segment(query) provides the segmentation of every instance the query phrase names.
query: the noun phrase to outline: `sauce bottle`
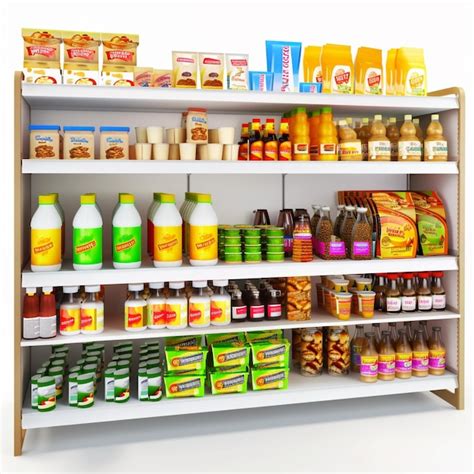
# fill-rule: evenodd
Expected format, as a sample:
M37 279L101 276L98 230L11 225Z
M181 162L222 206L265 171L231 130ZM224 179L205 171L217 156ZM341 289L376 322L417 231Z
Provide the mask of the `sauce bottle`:
M390 336L390 340L392 344L392 345L395 349L397 343L398 337L398 335L395 322L390 322L388 324Z
M370 137L368 141L368 161L390 161L391 152L390 143L386 135L386 129L382 121L382 115L375 115L370 130Z
M297 107L293 115L292 132L293 156L293 160L298 161L310 161L310 137L308 117L307 118L306 108L302 107Z
M353 226L351 235L349 255L351 259L358 260L366 260L372 258L372 227L367 218L367 208L359 207L357 210L357 219Z
M412 351L410 343L408 339L407 333L406 329L399 329L399 335L398 340L396 345L395 364L395 374L397 378L405 379L412 377Z
M372 326L372 332L374 333L375 337L375 345L378 350L381 340L381 336L380 323L373 323Z
M363 160L366 161L368 160L368 142L370 138L371 134L369 124L369 119L367 118L363 118L361 124L358 135L357 136L361 141L361 146L362 150Z
M363 325L356 325L356 330L354 335L351 341L351 367L354 372L360 373L360 365L361 353L363 348L367 341L364 335L363 329Z
M385 289L386 291L385 283L385 278L383 274L376 274L376 282L373 289L375 293L375 305L374 309L378 311L385 311Z
M166 298L162 295L161 291L164 287L164 283L160 282L152 282L148 284L151 291L151 294L147 301L147 324L148 328L153 329L164 329L166 326Z
M40 337L40 299L35 288L26 288L23 303L23 339L36 339Z
M310 129L310 157L311 161L317 161L319 158L319 138L318 136L320 120L320 110L315 110L310 113L309 123Z
M238 158L239 161L249 161L249 123L242 123L241 128L241 138L237 145L239 145Z
M432 299L432 309L438 311L444 311L446 308L446 296L444 287L443 287L441 278L445 275L440 271L432 272L432 283L431 287Z
M417 303L416 292L414 287L413 274L411 273L403 273L403 282L404 282L402 291L401 302L401 308L403 312L416 312Z
M397 121L395 117L389 117L389 123L386 130L386 135L390 142L391 152L391 161L398 161L398 142L400 137L400 133L397 125Z
M388 313L399 313L401 310L401 296L400 291L398 287L397 282L398 274L389 274L387 278L389 282L388 286L385 292L385 311Z
M337 149L338 143L337 130L333 122L332 107L323 107L321 110L319 127L318 131L319 147L319 160L324 161L338 161L338 154Z
M443 128L439 120L439 115L434 113L431 117L431 122L427 129L427 135L424 141L424 161L448 161L448 146L446 138L443 135Z
M248 310L247 306L242 299L242 293L239 289L235 289L232 294L231 301L231 318L232 322L243 322L247 320Z
M40 296L39 319L40 338L51 338L55 337L57 333L56 322L57 318L56 311L56 300L52 287L43 287L41 296Z
M278 161L278 144L277 137L275 131L275 120L270 118L266 119L265 127L264 150L264 161Z
M289 135L289 121L287 117L282 117L280 124L280 133L278 149L278 161L292 161L292 146Z
M419 328L422 329L424 338L426 343L428 343L429 339L427 323L427 321L420 321L419 324Z
M192 286L194 290L192 295L189 299L189 303L188 318L190 327L201 328L210 326L211 316L211 301L209 296L203 292L206 287L207 289L207 281L193 281Z
M185 284L181 281L176 282L169 282L169 288L171 293L166 302L166 317L167 321L166 326L169 329L181 329L187 327L188 323L188 301L183 291Z
M412 359L412 372L413 376L424 377L428 375L429 367L429 351L428 346L425 340L422 329L416 329L415 334L414 340L412 346L412 350L413 354Z
M265 312L265 319L270 320L278 320L282 319L281 291L273 288L269 288L267 296L265 300L266 309Z
M446 363L446 349L441 339L441 327L433 327L432 331L432 335L429 341L429 363L428 361L429 373L431 375L442 375L445 373Z
M264 320L265 316L265 307L261 302L258 289L254 288L249 293L248 305L248 309L249 321L260 321Z
M420 126L420 119L418 118L414 118L413 121L416 131L416 135L419 141L420 141L421 149L421 155L424 156L424 135L423 131Z
M250 161L262 161L263 157L263 141L261 135L260 127L261 127L260 123L260 119L254 117L252 120L250 133L249 137L249 141Z
M382 339L380 344L378 360L378 380L390 381L395 379L395 375L396 353L391 339L391 335L390 331L382 331Z
M412 121L412 115L404 115L404 122L400 129L400 138L398 144L398 161L421 161L421 143L416 134L416 129Z
M80 325L80 303L75 296L79 290L79 286L65 286L63 289L64 299L61 303L60 308L60 315L59 322L60 326L59 331L61 335L67 336L80 334L81 330Z
M417 299L417 303L418 311L432 311L433 299L430 288L428 284L429 272L420 272L418 276L419 276L419 284L416 291Z
M376 348L375 337L375 332L367 332L365 334L367 341L363 348L361 352L360 361L360 375L359 379L363 382L372 383L377 381L378 371L378 352Z
M349 127L346 120L340 120L339 123L338 133L339 141L339 159L342 161L361 161L363 158L362 153L362 149L361 140L357 138L357 134L353 129Z
M86 285L85 288L86 296L85 300L81 303L81 333L86 334L95 335L103 332L104 328L104 302L99 298L100 286L98 285Z
M295 224L293 232L293 241L292 260L296 262L308 262L313 260L313 254L312 237L309 219L307 214L300 214ZM321 219L318 225L320 225Z
M131 332L139 332L145 330L147 326L146 321L146 302L140 293L144 288L144 284L130 284L128 286L129 296L125 302L124 309L124 322L125 330Z
M330 216L330 210L329 206L322 206L320 212L320 217L317 224L316 230L317 252L316 252L318 256L325 259L327 258L331 258L331 244L333 232L333 227Z
M409 321L405 322L404 323L404 328L406 331L408 341L411 345L413 342L414 336L413 332L412 323Z
M211 324L217 326L221 326L228 325L231 321L231 297L224 288L228 285L228 280L213 280L213 285L218 289L211 297Z
M337 208L337 213L334 224L333 233L335 236L340 237L341 231L342 222L343 222L345 215L345 206L343 205L338 205Z
M356 207L352 206L345 206L345 214L344 219L341 225L340 238L344 241L345 245L346 255L350 255L351 244L352 234L353 227L356 221L356 217L354 213Z

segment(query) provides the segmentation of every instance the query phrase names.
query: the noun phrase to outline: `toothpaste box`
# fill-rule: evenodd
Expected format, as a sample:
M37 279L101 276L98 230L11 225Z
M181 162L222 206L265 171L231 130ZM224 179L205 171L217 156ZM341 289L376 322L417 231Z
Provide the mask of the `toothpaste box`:
M266 45L267 71L274 73L273 84L273 91L282 92L298 92L300 62L301 56L301 50L302 44L298 42L275 41L267 40Z

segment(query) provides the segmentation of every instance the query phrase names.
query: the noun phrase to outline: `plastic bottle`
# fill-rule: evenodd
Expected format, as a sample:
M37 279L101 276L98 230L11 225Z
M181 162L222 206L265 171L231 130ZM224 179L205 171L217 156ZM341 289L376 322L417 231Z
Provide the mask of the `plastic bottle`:
M391 340L389 331L382 331L382 340L381 340L378 358L378 380L390 381L395 379L395 373L396 353Z
M306 108L302 107L296 107L293 117L292 137L293 151L293 161L310 161L310 138L308 118L306 112Z
M157 209L153 217L154 235L154 245L153 262L155 267L176 267L182 265L182 225L183 221L180 214L175 205L175 196L172 194L166 194L162 193L160 197L160 205Z
M370 129L370 137L368 141L368 161L390 161L391 157L391 153L390 142L386 135L386 129L382 121L382 115L375 115L374 120Z
M166 326L166 298L162 295L160 291L164 288L164 283L160 282L152 282L148 285L151 291L151 294L147 301L147 325L149 329L164 329Z
M26 288L23 303L23 313L22 317L23 325L23 339L36 339L40 337L40 299L37 293L37 289L32 287Z
M228 280L213 280L213 285L217 288L217 292L211 296L211 325L222 326L230 324L231 320L231 298L225 288L228 284Z
M90 286L85 286L86 298L81 305L81 333L86 334L93 335L102 333L104 329L104 302L99 298L100 286L98 285L92 285Z
M181 214L183 221L183 245L182 243L183 251L183 255L189 255L189 218L197 203L197 197L198 193L188 192L190 193L186 193L187 197L187 203L184 208Z
M357 138L357 134L353 129L349 127L346 120L340 120L339 123L338 133L339 137L339 159L342 161L361 161L363 158L362 153L362 149L361 140Z
M166 301L166 316L167 320L166 327L169 329L181 329L187 327L188 323L188 300L182 291L185 287L184 282L170 282L169 287L172 292Z
M369 124L369 118L362 118L361 126L359 130L358 137L361 141L363 160L366 161L368 160L368 142L370 138L371 134Z
M260 119L256 118L252 118L251 129L249 137L249 141L250 161L262 161L263 157L263 142L261 134L261 126Z
M117 208L112 220L112 255L114 268L124 269L129 268L139 268L141 265L141 251L142 223L140 215L134 205L134 197L132 194L122 193L119 198L119 205Z
M289 121L288 117L283 116L280 123L280 136L278 140L279 141L278 150L278 161L292 161L292 145L290 140L289 131Z
M40 299L39 324L40 332L40 338L46 339L55 337L57 333L57 327L56 300L52 287L43 287Z
M79 290L79 286L65 286L63 289L64 299L60 306L59 331L61 335L68 336L76 335L80 334L81 330L80 328L81 318L80 314L81 306L75 297Z
M319 140L318 136L320 120L320 110L315 110L310 113L309 123L310 129L310 161L317 161L319 158Z
M377 381L378 371L378 353L376 348L375 339L375 332L367 332L365 334L367 341L362 350L360 358L360 380L368 383L372 383Z
M434 113L431 117L431 122L426 130L427 134L424 143L424 161L448 161L448 144L446 139L443 135L443 128L439 120L439 115Z
M429 273L427 272L422 272L418 274L419 278L419 283L416 291L417 299L417 305L418 311L431 311L433 304L433 297L428 283Z
M400 138L398 144L398 161L421 161L422 152L421 151L421 143L416 134L416 129L412 121L412 116L408 114L404 116L404 122L400 129Z
M319 127L318 131L319 147L319 161L337 161L338 159L337 144L338 146L337 130L333 122L332 107L323 107L321 110Z
M189 218L189 263L194 266L211 265L217 264L218 258L217 233L218 221L217 216L213 208L210 194L199 194L197 197L197 202Z
M403 379L410 378L412 375L412 351L410 343L408 338L406 329L399 329L399 335L396 346L395 373L396 377Z
M424 377L428 375L429 369L429 351L427 343L424 338L422 329L416 329L414 339L412 345L412 350L413 354L412 359L412 375L419 377Z
M360 363L361 353L363 348L367 341L364 335L363 329L363 325L356 325L356 330L354 335L351 341L351 367L354 372L359 373L360 371Z
M441 327L433 327L432 331L432 335L429 341L429 375L442 375L445 373L446 363L446 348L441 339Z
M265 127L264 150L264 161L278 161L278 142L275 130L275 119L266 119Z
M85 194L80 196L80 207L76 213L73 220L73 246L72 250L73 256L73 266L75 270L97 270L102 268L103 250L103 221L100 213L96 206L95 194Z
M151 256L153 256L154 242L154 231L153 218L156 211L159 206L160 202L160 197L161 193L157 192L153 192L153 200L148 209L147 216L147 253ZM186 201L185 199L183 206L185 205Z
M130 295L125 302L124 309L124 330L131 332L139 332L145 330L147 326L146 317L146 308L147 304L140 293L144 288L144 284L128 284L128 290Z
M401 300L401 310L404 312L416 312L417 303L416 292L414 287L413 274L411 273L404 273L403 276L404 283L402 291Z
M207 285L207 281L193 281L192 285L193 289L193 293L189 300L188 320L190 327L201 328L210 326L211 316L211 301L209 296L203 292Z
M249 123L242 123L241 128L241 138L237 145L239 145L238 158L239 161L249 161Z
M441 280L444 275L444 273L440 271L432 272L432 278L431 291L433 300L433 304L432 309L438 311L444 311L446 308L446 295L445 290L442 284L442 280Z
M386 130L386 135L390 142L391 152L391 161L398 161L398 142L400 137L400 133L396 122L397 122L395 117L389 117L389 123Z
M62 220L55 206L55 197L51 194L38 196L38 208L33 215L30 226L31 228L31 269L34 272L49 271L57 271L61 269L61 236Z
M313 250L311 229L309 219L307 215L301 214L295 224L293 232L293 243L292 260L296 262L308 262L313 260Z
M399 313L401 310L401 294L399 288L397 284L397 274L389 274L387 277L389 281L388 287L385 292L385 311L388 313Z
M416 135L420 142L421 146L422 156L424 156L424 139L425 139L423 131L421 127L420 126L420 119L418 118L414 118L413 121L416 131Z
M66 238L65 221L65 215L64 210L60 203L59 198L59 193L50 193L54 196L55 202L55 206L61 218L62 223L61 230L61 257L63 257L65 252L65 242Z

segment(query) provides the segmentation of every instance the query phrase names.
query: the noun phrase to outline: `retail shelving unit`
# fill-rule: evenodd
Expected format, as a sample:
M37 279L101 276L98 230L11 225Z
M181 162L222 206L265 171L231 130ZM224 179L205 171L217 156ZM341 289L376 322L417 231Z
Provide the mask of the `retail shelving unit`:
M458 409L463 409L464 365L463 249L464 191L464 100L462 90L455 88L439 91L427 97L350 96L160 89L22 85L20 72L15 74L15 313L12 318L15 329L15 455L21 454L23 441L27 429L142 418L406 393L432 391ZM251 392L240 395L207 396L201 399L164 400L157 404L140 403L134 398L125 405L108 404L100 400L88 412L68 407L63 402L51 413L40 413L29 408L29 376L50 346L66 343L78 345L92 338L83 335L28 341L21 338L21 307L25 287L107 284L114 296L106 304L105 331L92 339L98 341L145 340L180 334L186 335L233 331L363 324L428 320L442 326L447 350L447 373L443 376L365 384L359 382L355 376L306 378L292 372L288 391ZM110 217L119 190L135 193L139 210L144 217L153 191L174 192L180 202L186 190L211 192L220 223L248 222L255 207L268 208L273 218L281 207L309 207L312 202L335 204L335 190L363 189L436 190L441 194L448 213L450 256L398 260L344 261L315 261L306 264L290 262L192 267L186 264L179 268L157 269L146 258L139 270L113 270L108 256ZM210 128L229 124L237 127L253 115L272 118L296 106L314 108L331 104L337 117L380 114L401 117L407 112L419 117L425 126L431 113L439 113L449 142L450 158L447 163L290 162L286 163L214 162L127 162L56 160L28 160L28 124L33 123L57 123L61 125L162 125L170 128L179 124L180 112L194 105L208 108ZM345 323L315 310L311 320L302 322L287 321L248 323L223 328L145 331L140 333L127 333L122 328L120 315L125 283L228 278L234 279L285 276L444 270L449 307L442 312L389 315L377 313L371 321L353 317ZM71 269L68 252L61 272L32 273L29 268L29 222L36 207L37 195L43 192L59 192L67 216L66 229L70 229L72 218L78 206L79 193L96 191L105 219L105 264L103 270L78 272Z

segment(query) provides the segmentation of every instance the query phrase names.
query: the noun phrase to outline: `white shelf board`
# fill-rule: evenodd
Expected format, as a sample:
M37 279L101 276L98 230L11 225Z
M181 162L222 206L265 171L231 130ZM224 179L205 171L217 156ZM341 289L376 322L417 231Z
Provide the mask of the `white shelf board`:
M453 391L458 387L457 377L454 373L448 372L441 376L428 376L423 378L397 379L393 381L380 381L370 384L360 382L356 374L336 377L325 374L318 377L307 377L294 373L290 373L289 388L285 390L249 391L245 394L211 395L207 394L202 398L163 399L157 403L141 402L134 397L124 404L102 401L100 394L93 407L86 410L68 406L64 396L54 411L41 413L30 407L29 395L26 399L22 415L22 429L31 429L113 421L212 412L271 406L276 406L325 401L410 393L445 389ZM99 386L98 394L103 392L103 387ZM136 377L132 377L132 383L136 384Z
M419 97L320 94L241 91L223 91L180 89L102 87L86 86L22 84L22 94L31 109L58 110L138 111L149 112L174 111L181 112L189 107L206 107L210 112L231 113L282 113L298 106L306 106L312 108L332 105L335 115L343 115L377 113L400 115L405 114L422 115L460 108L456 97L439 97L433 96Z
M457 257L451 256L432 256L407 259L339 260L324 260L316 259L311 262L303 263L288 261L277 263L263 262L259 264L228 264L220 262L213 266L192 266L186 263L180 267L154 268L149 258L144 261L141 268L135 269L114 269L108 261L101 270L74 271L70 262L65 263L62 270L53 272L32 272L28 263L22 274L22 287L65 286L106 284L124 284L158 282L225 279L264 278L292 276L309 276L362 273L377 273L433 271L449 271L458 269Z
M52 346L56 345L82 343L93 341L98 342L128 340L142 340L176 336L183 336L240 332L243 331L247 332L265 330L302 328L364 324L415 321L429 321L455 319L460 318L460 314L452 310L424 312L389 314L378 312L370 319L352 315L350 319L346 321L338 319L317 309L311 320L305 321L290 321L285 319L274 321L232 323L226 326L210 326L206 328L194 328L190 327L176 330L168 329L157 330L147 329L141 332L130 332L123 330L123 319L105 316L105 328L103 333L96 335L83 335L65 336L59 335L51 339L21 340L21 347Z
M458 165L456 161L440 162L351 162L347 161L329 162L291 162L199 161L147 161L125 160L56 160L22 159L22 174L29 174L172 174L304 174L324 174L391 175L408 174L412 175L423 174L431 175L436 174L459 174Z

